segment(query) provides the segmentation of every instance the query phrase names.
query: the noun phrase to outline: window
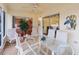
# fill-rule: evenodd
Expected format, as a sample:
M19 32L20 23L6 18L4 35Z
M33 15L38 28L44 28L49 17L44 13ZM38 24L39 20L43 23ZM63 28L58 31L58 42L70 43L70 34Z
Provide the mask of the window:
M12 28L15 28L15 16L12 16Z
M59 23L59 14L55 14L53 15L48 16L44 17L43 18L43 34L47 34L46 35L48 34L48 30L51 26L53 29L53 25L57 25L58 27Z

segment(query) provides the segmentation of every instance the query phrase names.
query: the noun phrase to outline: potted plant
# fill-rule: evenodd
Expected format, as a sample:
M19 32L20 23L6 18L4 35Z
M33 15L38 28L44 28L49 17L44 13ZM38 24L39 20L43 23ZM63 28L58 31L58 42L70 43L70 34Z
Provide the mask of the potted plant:
M23 19L21 19L20 24L19 26L22 33L21 32L21 36L24 36L25 35L27 30L28 30L29 27L27 21L26 21Z

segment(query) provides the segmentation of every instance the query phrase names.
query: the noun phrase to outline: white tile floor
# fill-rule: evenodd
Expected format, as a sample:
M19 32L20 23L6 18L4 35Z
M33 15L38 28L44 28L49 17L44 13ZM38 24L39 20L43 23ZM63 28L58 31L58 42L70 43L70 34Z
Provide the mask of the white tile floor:
M15 47L16 46L11 46L9 47L4 49L3 55L16 55L17 51Z
M3 50L5 50L0 53L2 55L16 55L17 53L17 49L15 48L15 44L13 44L7 43L4 48ZM37 52L37 55L44 55L40 50L40 53L38 48L34 49L34 51ZM33 42L32 40L28 40L29 44L33 44ZM30 52L25 55L35 55L31 52ZM38 39L34 40L34 42L39 41L37 40ZM23 43L22 42L22 44L23 44Z
M8 46L7 46L2 50L0 50L0 55L16 55L17 53L17 51L15 47L15 44L11 45L13 44L8 44ZM71 53L71 50L68 50L71 48L67 48L65 52L64 51L63 55L71 55L72 51ZM40 53L38 48L37 48L33 50L37 52L37 55L44 55L44 52L43 54L41 50ZM30 52L25 55L35 55L31 52ZM48 52L49 50L48 55L51 55L51 51L49 49ZM28 42L31 42L32 41L33 44L33 41L31 39L31 41L29 39ZM45 51L47 48L44 49L44 48L41 49ZM35 41L36 43L36 40Z

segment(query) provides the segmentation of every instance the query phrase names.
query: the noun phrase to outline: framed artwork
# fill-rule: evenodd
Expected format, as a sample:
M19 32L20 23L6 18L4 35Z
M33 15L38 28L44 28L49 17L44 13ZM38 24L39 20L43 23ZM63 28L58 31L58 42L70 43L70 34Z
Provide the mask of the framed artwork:
M66 28L69 29L74 29L75 31L76 27L76 19L77 19L76 15L71 15L66 17L66 22L65 20L64 25L66 25Z

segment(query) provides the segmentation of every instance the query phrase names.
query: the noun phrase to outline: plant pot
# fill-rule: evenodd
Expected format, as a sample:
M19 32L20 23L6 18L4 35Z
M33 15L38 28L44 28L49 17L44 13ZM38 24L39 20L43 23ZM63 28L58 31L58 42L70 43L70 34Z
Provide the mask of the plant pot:
M22 38L25 34L26 36L26 32L23 31L21 34Z

